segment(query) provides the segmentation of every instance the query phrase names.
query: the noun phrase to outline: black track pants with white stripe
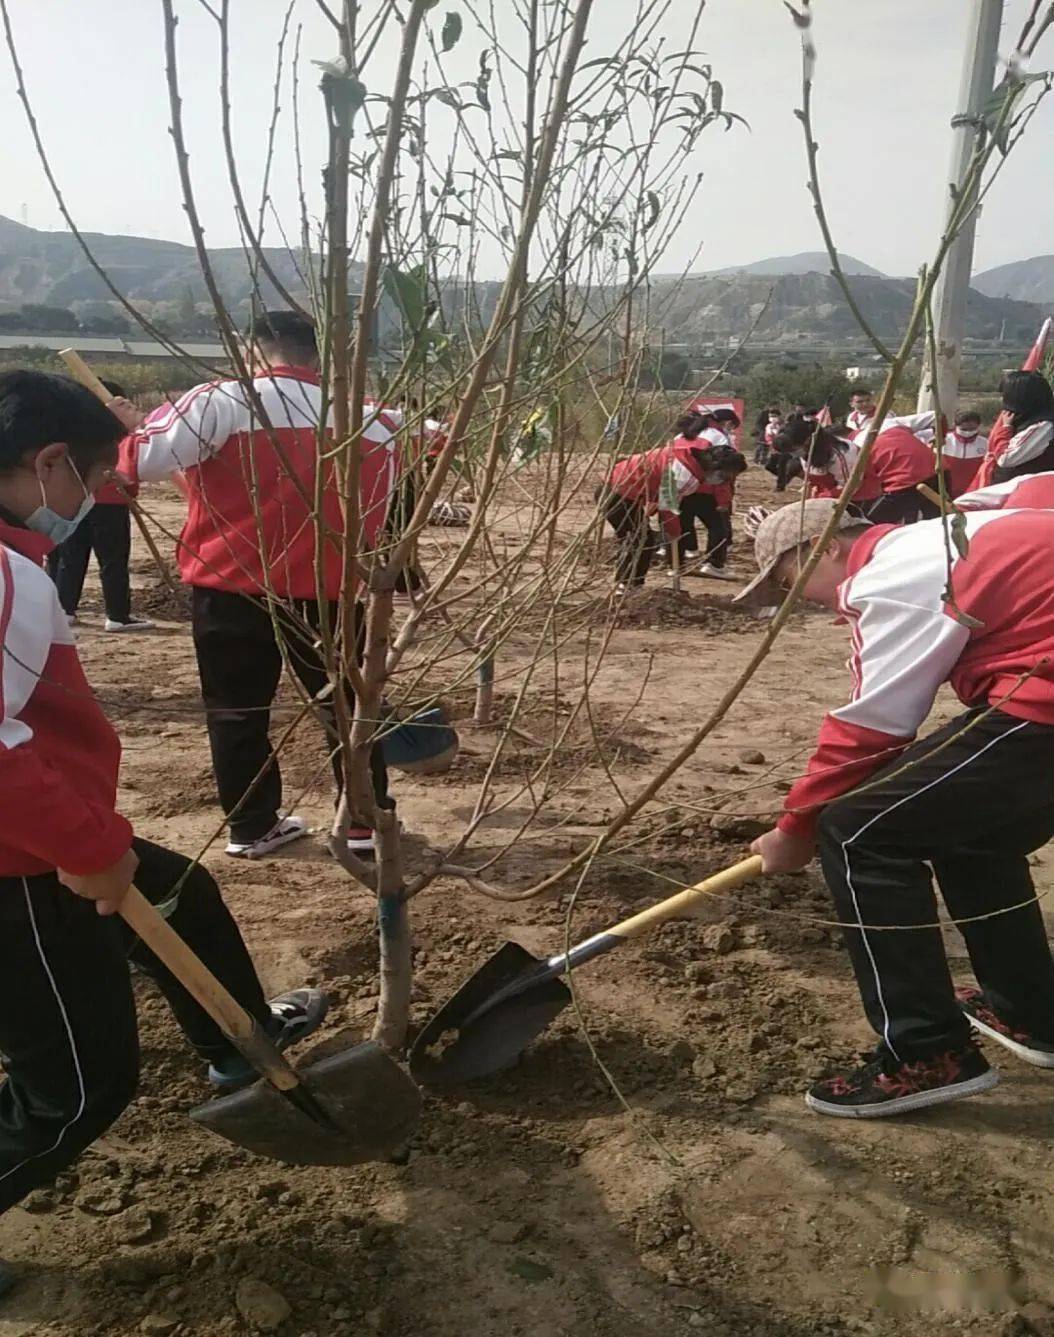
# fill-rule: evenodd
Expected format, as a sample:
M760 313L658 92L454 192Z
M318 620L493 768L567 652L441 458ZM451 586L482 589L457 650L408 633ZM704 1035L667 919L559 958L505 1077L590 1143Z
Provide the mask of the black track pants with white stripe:
M74 896L51 875L0 879L0 1048L8 1078L0 1087L0 1211L6 1210L32 1189L51 1180L111 1125L136 1093L140 1048L128 962L129 958L157 981L191 1044L205 1061L229 1053L229 1046L213 1022L117 917L100 918L93 904ZM248 952L211 876L200 866L188 875L169 921L248 1010L261 1022L268 1016L266 1002ZM135 884L153 903L164 904L190 863L182 856L137 839L134 848L141 861Z
M883 926L933 924L939 916L932 883L935 876L951 919L969 919L1030 901L1034 894L1027 856L1054 837L1054 727L1029 723L1000 712L972 711L915 744L863 786L831 804L820 817L819 846L824 876L833 894L868 1020L893 1056L909 1061L963 1044L969 1029L957 1006L940 929L901 929ZM1054 968L1039 905L1032 905L961 927L977 982L1001 1016L1043 1039L1054 1042Z

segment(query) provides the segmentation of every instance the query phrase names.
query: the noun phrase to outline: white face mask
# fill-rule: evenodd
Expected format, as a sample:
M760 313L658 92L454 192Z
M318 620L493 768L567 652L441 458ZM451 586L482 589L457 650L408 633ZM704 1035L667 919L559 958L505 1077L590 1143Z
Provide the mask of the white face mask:
M69 538L93 507L95 503L93 495L89 493L76 467L67 454L66 460L80 483L85 495L80 507L73 517L65 517L56 512L48 506L43 480L39 480L42 504L26 518L25 523L27 527L49 539L57 546Z
M975 438L979 435L979 428L967 428L961 427L956 429L957 435L964 440L971 440Z

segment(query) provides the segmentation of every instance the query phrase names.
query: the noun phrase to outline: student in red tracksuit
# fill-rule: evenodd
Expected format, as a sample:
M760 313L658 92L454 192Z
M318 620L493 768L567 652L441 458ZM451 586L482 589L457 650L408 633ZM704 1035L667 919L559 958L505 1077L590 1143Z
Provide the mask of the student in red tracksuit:
M933 413L904 418L887 418L872 447L866 472L853 497L854 504L874 523L909 523L938 514L940 509L917 492L918 482L937 487L933 451L918 433L928 434L932 429ZM847 478L870 429L857 433L848 446L829 429L803 419L793 419L781 435L780 444L784 450L801 454L804 463L819 475L816 480L826 495L841 478Z
M1003 409L989 436L986 454L972 486L981 489L998 480L997 471L1013 442L1019 454L1022 440L1034 441L1036 437L1043 438L1044 449L1054 431L1054 394L1044 376L1037 371L1011 371L1002 381Z
M716 479L711 462L712 446L709 441L699 442L699 434L707 422L707 416L692 412L682 417L677 424L680 435L664 446L623 459L616 463L606 484L598 493L602 514L614 530L619 542L616 576L619 592L643 585L659 543L649 524L649 517L658 511L667 541L678 542L682 535L679 507L683 498L700 490L707 481L708 472Z
M941 519L906 527L871 525L845 517L806 586L805 597L840 613L851 629L852 700L826 716L806 775L788 793L778 826L754 843L768 873L804 868L817 850L841 920L865 1011L880 1041L872 1059L855 1071L818 1082L807 1101L820 1114L878 1118L986 1091L998 1080L971 1038L972 1027L1039 1067L1054 1068L1054 967L1027 860L1054 832L1054 512L1034 510L971 512L965 519L968 556L953 549L950 581L956 607L948 606L947 544ZM757 586L787 589L827 524L834 502L816 499L769 515L756 532ZM979 989L954 992L931 888L934 875L950 914L961 923ZM917 742L915 737L945 682L965 705L966 713Z
M260 857L306 834L304 820L281 814L282 780L269 738L269 714L281 676L283 647L301 684L315 698L330 681L315 643L324 601L334 626L343 582L341 542L330 542L324 555L324 589L318 589L312 508L318 455L316 430L322 406L315 329L307 319L289 311L261 315L251 328L257 372L253 384L269 420L263 424L245 387L238 380L204 384L154 415L122 447L122 469L138 481L160 480L182 470L189 507L178 550L181 576L192 592L193 632L219 798L230 823L229 856ZM402 417L392 410L374 409L366 422L360 487L365 547L377 545L399 473L395 439ZM332 535L341 535L343 522L336 480L331 475L323 490L323 515ZM358 814L347 834L350 850L369 858L373 848L370 815ZM380 744L371 751L376 803L392 808ZM331 707L318 708L333 747L338 788L343 778ZM281 628L282 647L275 634L275 620ZM275 618L266 596L275 599Z
M98 564L105 611L104 630L109 633L136 633L151 630L154 625L151 620L132 614L129 569L131 546L131 519L127 490L121 490L114 481L106 481L96 494L95 504L86 519L69 539L48 556L48 569L57 586L60 602L71 622L76 620L90 554L94 551ZM114 381L103 381L103 385L132 413L137 422L143 416L127 401L125 389Z
M698 431L699 445L710 444L708 477L699 489L682 500L680 509L682 562L691 553L698 553L694 522L701 521L707 530L707 549L703 563L686 568L686 574L715 579L735 579L725 568L732 541L732 514L736 477L746 469L746 460L734 446L734 435L741 425L738 415L732 409L719 409L704 417L705 425Z
M931 412L903 417L887 417L880 428L871 450L864 482L854 499L873 523L909 523L934 517L940 509L917 491L917 484L924 483L935 490L939 486L931 443L934 433L934 414ZM873 422L855 435L852 442L857 449L863 448ZM879 494L874 501L868 500L867 493L876 487Z
M1054 509L1054 436L1047 430L1048 424L1040 423L1019 432L1003 453L994 471L995 481L985 487L975 488L956 499L956 508L963 510L1020 509Z
M866 429L875 415L876 409L872 392L868 390L854 392L850 398L850 411L846 420L846 425L850 434L854 435Z
M981 431L981 416L976 410L964 409L957 413L953 430L946 434L943 446L942 457L948 480L949 496L954 500L971 489L979 467L987 451L988 439Z
M0 951L0 1047L7 1079L0 1087L0 1213L51 1180L107 1129L134 1096L138 1080L139 1048L128 958L154 978L216 1085L231 1088L253 1075L210 1018L114 913L132 883L167 915L170 924L283 1049L313 1031L325 1015L325 998L316 990L299 990L268 1005L240 934L210 874L201 865L139 838L115 806L121 746L84 677L68 622L41 562L53 543L69 537L91 509L92 494L117 460L117 442L125 429L91 393L67 379L32 370L0 373ZM0 1294L15 1284L15 1274L0 1263Z

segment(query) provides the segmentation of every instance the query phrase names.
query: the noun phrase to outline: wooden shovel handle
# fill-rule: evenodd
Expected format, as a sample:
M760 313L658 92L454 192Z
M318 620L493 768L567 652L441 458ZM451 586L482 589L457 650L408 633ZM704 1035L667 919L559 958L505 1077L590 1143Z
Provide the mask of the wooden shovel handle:
M942 499L940 493L925 483L916 484L916 491L927 500L939 507L943 505ZM949 506L950 510L954 511L958 509L949 499Z
M73 348L68 348L59 351L58 356L63 361L73 377L85 388L90 391L105 404L111 403L115 397L95 374L81 356Z
M613 927L609 933L622 939L634 938L690 909L709 896L739 886L762 873L763 861L760 855L754 855L720 872L698 884L643 911L637 915Z
M115 397L95 374L75 349L68 348L59 351L59 356L76 381L98 397L104 405L110 406ZM180 590L172 578L147 525L141 509L135 499L117 476L114 481L125 499L158 570L162 580L172 593L178 594ZM177 482L180 491L185 493L185 487L181 482ZM181 476L173 475L173 482Z
M130 887L121 903L120 912L126 923L179 981L242 1052L251 1048L250 1059L274 1086L281 1090L291 1090L300 1084L294 1070L269 1041L264 1043L254 1020L237 1002L151 904L135 887Z

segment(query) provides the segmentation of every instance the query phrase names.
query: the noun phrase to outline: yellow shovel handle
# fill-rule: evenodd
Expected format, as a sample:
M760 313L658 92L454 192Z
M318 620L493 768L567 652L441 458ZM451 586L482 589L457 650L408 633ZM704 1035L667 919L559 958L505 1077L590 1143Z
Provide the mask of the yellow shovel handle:
M761 856L755 855L740 862L615 926L607 932L622 939L629 939L640 935L656 925L674 918L691 909L709 896L734 888L757 877L762 872L763 862Z

